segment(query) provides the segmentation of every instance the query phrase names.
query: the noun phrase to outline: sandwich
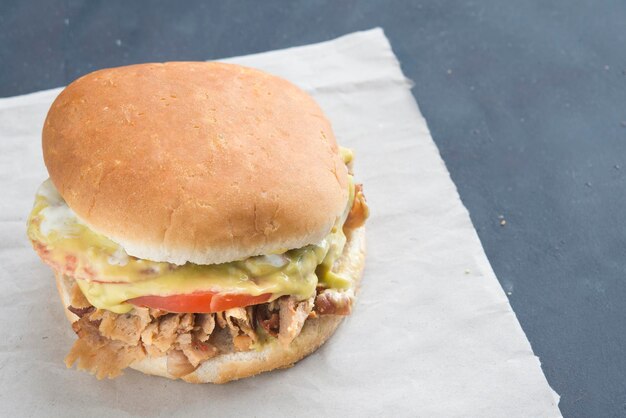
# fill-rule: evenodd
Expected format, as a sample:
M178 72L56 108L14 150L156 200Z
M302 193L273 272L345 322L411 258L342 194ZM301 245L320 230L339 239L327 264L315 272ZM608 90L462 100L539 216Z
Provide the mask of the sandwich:
M255 69L217 62L171 62L142 64L96 71L75 80L60 93L48 112L42 132L43 157L50 177L39 187L27 227L28 236L41 259L53 269L64 310L77 337L65 360L67 366L89 371L98 378L115 378L127 367L149 374L196 383L221 383L292 365L321 346L352 311L363 269L365 253L364 223L369 214L362 187L353 180L353 153L337 144L329 121L312 97L290 82Z

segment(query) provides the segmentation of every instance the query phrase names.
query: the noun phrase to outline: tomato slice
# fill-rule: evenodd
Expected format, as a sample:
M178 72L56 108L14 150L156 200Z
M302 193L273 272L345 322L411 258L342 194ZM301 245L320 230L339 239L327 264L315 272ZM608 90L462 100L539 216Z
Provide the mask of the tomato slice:
M218 312L237 307L242 307L254 305L266 302L270 299L271 295L270 293L257 296L255 296L244 294L216 294L211 301L211 312Z
M177 313L212 313L238 307L243 307L267 302L270 298L271 294L263 294L258 296L254 296L246 294L226 294L211 292L196 292L192 294L164 296L144 296L128 300L127 302L137 306L147 307Z

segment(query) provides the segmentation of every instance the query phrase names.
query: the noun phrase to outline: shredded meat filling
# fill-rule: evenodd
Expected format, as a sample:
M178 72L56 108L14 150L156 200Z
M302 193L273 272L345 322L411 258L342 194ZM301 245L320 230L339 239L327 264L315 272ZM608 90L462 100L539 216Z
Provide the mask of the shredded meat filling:
M68 306L68 310L80 318L81 318L86 315L92 313L95 309L95 307L91 306L80 308L72 306Z
M188 360L193 366L194 368L198 367L200 363L219 354L219 350L214 346L208 343L196 340L194 340L190 343L181 346L181 348Z
M189 360L183 351L174 349L167 352L167 369L169 374L176 377L181 377L193 372L195 368Z
M263 304L258 306L256 311L257 317L257 322L265 331L265 332L273 337L277 337L279 332L279 317L278 308L271 310L271 304Z
M351 313L352 301L353 300L351 296L345 292L341 292L327 289L318 294L315 299L315 310L318 315L348 315Z
M321 289L316 297L301 301L292 296L285 296L271 302L244 308L235 308L213 314L169 313L155 309L137 308L126 314L117 314L90 306L69 306L68 310L80 318L71 325L79 337L66 358L68 368L75 364L78 368L86 370L100 378L112 378L118 376L124 368L148 356L157 357L166 356L168 372L175 377L182 377L194 371L203 362L224 352L250 350L259 339L257 331L262 330L268 335L277 339L282 345L288 345L299 335L307 318L325 314L346 315L350 312L351 298L344 293ZM224 344L223 338L230 338L230 343Z
M76 363L78 370L86 370L95 375L98 379L107 378L112 378L120 375L122 370L134 362L143 358L145 354L139 345L131 346L119 341L112 340L101 335L98 328L100 321L91 321L88 316L84 316L77 321L73 323L72 327L79 337L68 354L65 361L67 366L70 367Z
M369 215L369 208L368 208L363 190L362 184L355 184L355 194L353 204L351 208L347 218L343 226L344 230L353 229L363 226L365 222Z
M279 298L279 328L278 339L280 343L286 346L290 344L300 332L307 318L313 307L313 298L300 302L293 296Z

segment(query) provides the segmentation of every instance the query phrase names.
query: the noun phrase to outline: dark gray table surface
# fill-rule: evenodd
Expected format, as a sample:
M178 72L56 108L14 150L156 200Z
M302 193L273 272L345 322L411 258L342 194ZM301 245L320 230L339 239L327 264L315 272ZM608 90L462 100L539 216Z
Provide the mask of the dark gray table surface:
M626 416L626 267L626 193L626 1L519 0L453 1L209 1L161 2L125 1L88 2L52 0L30 1L0 1L0 98L65 85L80 75L99 68L149 61L200 60L251 53L328 40L348 32L382 26L387 34L407 76L415 81L414 93L482 241L492 265L538 357L550 384L562 397L560 407L566 417Z

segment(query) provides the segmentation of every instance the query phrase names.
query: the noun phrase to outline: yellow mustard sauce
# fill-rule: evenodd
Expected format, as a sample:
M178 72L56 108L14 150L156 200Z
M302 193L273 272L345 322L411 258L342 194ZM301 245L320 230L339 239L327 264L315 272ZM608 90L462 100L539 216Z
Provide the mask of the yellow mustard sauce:
M134 307L125 301L133 298L151 295L166 296L205 291L217 291L225 293L243 293L255 296L272 293L272 300L284 295L294 295L303 300L313 295L318 284L331 288L345 289L350 287L351 281L332 272L331 268L342 252L346 241L342 228L354 198L354 185L350 176L349 201L345 212L327 236L319 243L287 251L281 254L264 255L222 264L204 265L189 263L182 265L139 259L128 255L121 246L91 229L74 214L56 190L50 180L46 180L37 192L34 206L28 220L28 236L42 258L56 270L75 278L83 293L93 306L119 313L126 313Z

